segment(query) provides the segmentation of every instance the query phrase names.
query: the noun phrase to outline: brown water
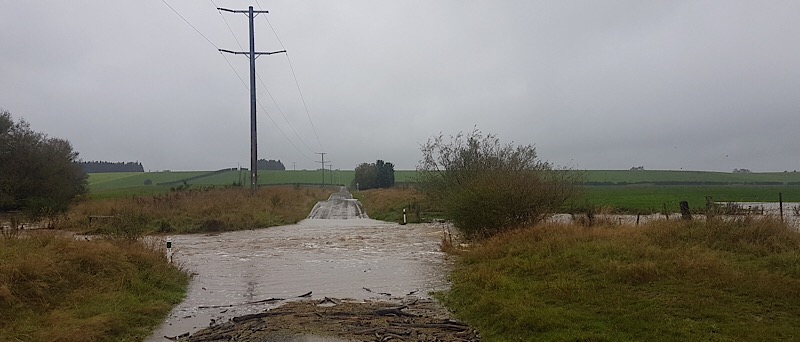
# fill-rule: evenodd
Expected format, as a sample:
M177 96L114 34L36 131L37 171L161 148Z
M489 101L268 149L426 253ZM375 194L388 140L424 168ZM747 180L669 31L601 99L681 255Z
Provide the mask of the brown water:
M166 341L163 336L174 336L189 332L194 332L215 322L223 322L232 317L259 312L280 305L283 301L246 304L271 298L295 299L299 295L312 292L311 299L321 299L327 297L383 300L408 296L429 297L429 292L448 288L446 277L449 264L439 247L442 234L439 226L426 224L401 225L368 219L308 219L294 225L212 235L183 235L170 237L173 242L174 260L195 273L186 297L147 341Z

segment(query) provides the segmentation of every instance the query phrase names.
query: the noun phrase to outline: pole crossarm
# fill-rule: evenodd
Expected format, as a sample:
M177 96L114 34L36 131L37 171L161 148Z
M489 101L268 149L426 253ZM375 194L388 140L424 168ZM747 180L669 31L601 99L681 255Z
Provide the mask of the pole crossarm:
M254 55L269 55L281 53L286 53L286 50L279 50L281 51L265 52L252 52L252 53ZM224 52L232 54L243 54L250 55L251 53L251 52L247 51L242 52L238 51L234 51L223 49L217 49L221 52Z
M218 10L233 13L244 13L246 14L251 12L250 10L234 10L223 8L221 8L217 7ZM268 11L264 10L252 10L252 14L253 13L269 13Z

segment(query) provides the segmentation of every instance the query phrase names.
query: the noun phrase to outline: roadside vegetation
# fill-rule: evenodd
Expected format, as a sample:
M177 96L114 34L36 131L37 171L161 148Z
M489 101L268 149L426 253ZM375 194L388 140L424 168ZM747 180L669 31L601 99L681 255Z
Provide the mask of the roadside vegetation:
M441 212L427 200L425 194L421 193L414 188L390 188L388 189L373 189L354 192L353 196L363 204L370 218L380 220L392 222L402 222L403 209L406 209L407 218L407 222L412 223L427 222L441 217Z
M467 135L462 133L446 138L441 135L430 139L421 148L423 156L418 167L419 177L418 187L430 201L441 207L443 214L467 238L491 236L500 232L536 223L562 208L566 203L577 196L580 173L555 167L551 164L538 158L535 149L532 145L516 146L512 144L501 144L498 138L490 134L485 135L476 129Z
M78 164L78 154L67 140L48 136L46 134L34 131L24 119L13 120L10 112L0 109L0 213L10 211L21 212L24 217L30 220L48 219L48 225L54 219L68 210L71 203L75 198L87 192L87 178Z
M800 234L775 220L746 218L734 221L693 222L663 221L641 226L604 226L586 227L575 225L542 224L507 232L475 243L474 248L455 252L461 256L452 278L452 289L441 296L445 303L457 316L477 328L486 341L618 341L629 340L652 341L706 340L727 341L782 341L796 339L800 318Z
M242 188L194 188L187 181L216 176L222 172L159 173L155 174L129 173L94 175L92 185L87 188L87 176L82 172L78 157L68 141L33 131L24 120L14 121L7 111L0 112L0 261L0 341L141 341L184 296L189 277L187 273L168 262L156 238L141 238L148 233L175 233L208 232L257 228L297 222L305 217L316 202L327 197L331 189L284 187L261 189L254 195ZM64 229L95 235L90 241L76 238L67 232L21 230L22 225ZM93 200L87 193L88 188L102 194Z
M70 236L58 236L46 233L0 238L0 334L1 341L140 341L147 337L177 303L182 300L190 276L178 267L168 263L164 254L156 249L162 244L147 245L135 241L101 239L89 241L77 240Z
M305 218L316 202L325 199L334 190L314 187L269 187L259 189L254 195L248 189L234 188L206 188L182 190L151 196L86 200L77 204L70 212L64 224L65 228L85 233L110 235L124 237L135 237L150 233L188 233L217 232L261 228L295 223Z

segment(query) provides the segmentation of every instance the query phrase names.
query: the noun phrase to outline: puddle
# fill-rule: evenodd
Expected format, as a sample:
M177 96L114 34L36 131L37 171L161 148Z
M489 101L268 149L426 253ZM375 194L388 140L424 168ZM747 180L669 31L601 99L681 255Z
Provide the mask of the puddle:
M368 219L333 220L329 219L307 219L297 224L264 229L226 233L215 235L180 235L171 237L175 260L195 274L185 300L175 307L167 319L147 341L168 341L163 336L175 336L195 331L213 324L227 321L232 317L261 312L285 302L268 300L278 298L291 300L312 291L310 296L302 299L349 298L360 300L400 298L409 294L428 299L428 292L446 289L449 264L444 253L439 250L442 233L439 225L427 224L401 225Z

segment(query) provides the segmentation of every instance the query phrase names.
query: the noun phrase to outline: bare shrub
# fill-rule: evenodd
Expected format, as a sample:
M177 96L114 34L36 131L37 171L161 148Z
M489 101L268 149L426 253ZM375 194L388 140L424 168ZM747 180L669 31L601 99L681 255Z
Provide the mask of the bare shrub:
M422 146L423 158L418 166L420 189L434 202L440 205L445 215L467 237L490 236L502 231L539 222L576 195L579 174L571 170L555 168L552 164L538 159L533 145L518 146L502 143L492 134L484 135L477 129L466 135L460 133L447 141L442 135L430 139Z

